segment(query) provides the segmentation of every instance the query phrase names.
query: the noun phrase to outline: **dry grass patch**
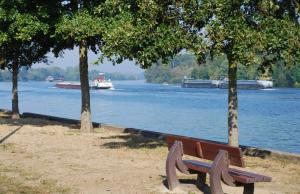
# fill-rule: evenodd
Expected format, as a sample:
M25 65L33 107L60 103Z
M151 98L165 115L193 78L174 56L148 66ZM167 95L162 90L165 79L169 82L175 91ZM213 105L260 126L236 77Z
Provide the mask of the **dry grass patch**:
M0 193L8 193L6 194L14 193L35 194L56 193L60 193L64 194L69 193L73 193L76 191L73 191L69 188L58 184L57 181L52 180L42 179L40 176L33 172L26 171L17 167L13 166L6 166L0 165Z

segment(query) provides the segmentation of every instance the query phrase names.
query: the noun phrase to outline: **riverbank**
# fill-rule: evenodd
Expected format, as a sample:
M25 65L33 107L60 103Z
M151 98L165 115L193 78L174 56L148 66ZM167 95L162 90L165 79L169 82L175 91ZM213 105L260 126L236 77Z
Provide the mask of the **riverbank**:
M153 138L148 138L137 134L123 133L118 129L106 126L98 126L93 134L81 134L75 124L54 121L36 118L24 118L17 121L12 121L6 113L0 113L0 193L120 193L169 193L164 185L165 179L165 162L167 151L164 141ZM256 172L272 176L272 183L258 183L256 189L256 193L300 193L300 166L298 160L284 159L271 155L263 158L245 156L247 169ZM202 193L192 183L195 177L180 174L179 178L186 181L172 193ZM241 189L225 187L226 193L242 193Z

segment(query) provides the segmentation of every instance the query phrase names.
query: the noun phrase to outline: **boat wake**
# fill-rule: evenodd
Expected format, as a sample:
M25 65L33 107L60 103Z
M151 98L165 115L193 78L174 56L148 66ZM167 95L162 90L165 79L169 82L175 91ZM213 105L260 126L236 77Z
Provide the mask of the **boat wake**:
M278 89L272 88L264 88L266 89L261 89L259 90L268 91L273 91Z

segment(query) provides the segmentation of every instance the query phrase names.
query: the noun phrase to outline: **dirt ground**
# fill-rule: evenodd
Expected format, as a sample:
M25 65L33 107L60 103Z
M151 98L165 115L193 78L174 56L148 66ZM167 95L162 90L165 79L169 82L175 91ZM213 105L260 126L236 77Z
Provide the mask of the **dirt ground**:
M165 162L167 154L167 149L164 142L145 138L135 135L122 133L105 128L97 128L95 133L89 134L83 134L79 133L77 126L68 125L51 121L39 119L21 119L17 121L13 121L0 112L0 150L0 193L115 193L120 194L151 193L202 193L195 185L195 176L189 176L178 173L182 184L172 192L165 187ZM300 193L300 167L299 160L280 159L271 157L264 159L245 156L247 169L252 171L262 173L273 177L272 183L257 183L255 189L255 194L282 193ZM242 188L223 187L227 194L242 193ZM204 193L210 193L207 188Z

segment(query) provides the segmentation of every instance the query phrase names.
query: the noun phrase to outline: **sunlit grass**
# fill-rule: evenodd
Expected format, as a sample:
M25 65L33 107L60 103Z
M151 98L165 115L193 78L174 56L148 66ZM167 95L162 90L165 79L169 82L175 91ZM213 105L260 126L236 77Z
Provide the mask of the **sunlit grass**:
M16 193L33 194L56 193L75 193L71 189L59 184L57 181L44 179L39 175L34 172L25 171L25 170L17 168L18 167L0 165L0 193Z

